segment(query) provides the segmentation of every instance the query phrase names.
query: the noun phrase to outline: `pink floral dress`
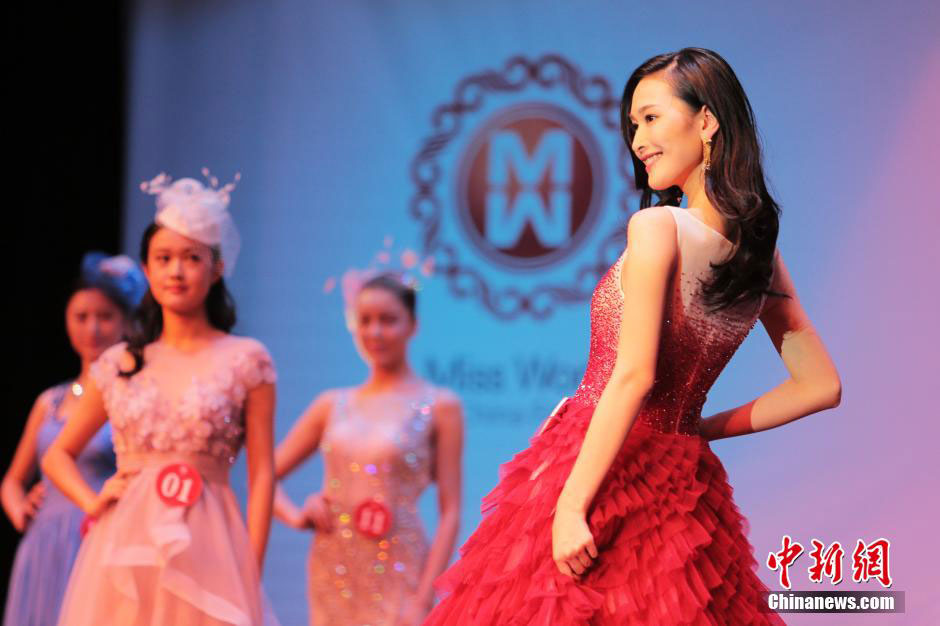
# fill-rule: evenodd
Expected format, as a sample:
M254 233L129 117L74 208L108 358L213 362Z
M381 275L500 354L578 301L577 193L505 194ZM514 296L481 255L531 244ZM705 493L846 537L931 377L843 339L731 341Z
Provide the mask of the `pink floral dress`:
M117 374L129 359L123 342L107 350L92 367L91 374L102 395L110 419L119 469L138 469L120 500L106 511L90 529L77 556L59 618L60 626L114 624L129 625L278 624L264 597L255 558L240 510L229 483L229 470L245 440L243 407L249 391L260 384L275 382L275 369L266 348L256 340L228 335L192 354L156 342L145 347L143 369L128 379Z

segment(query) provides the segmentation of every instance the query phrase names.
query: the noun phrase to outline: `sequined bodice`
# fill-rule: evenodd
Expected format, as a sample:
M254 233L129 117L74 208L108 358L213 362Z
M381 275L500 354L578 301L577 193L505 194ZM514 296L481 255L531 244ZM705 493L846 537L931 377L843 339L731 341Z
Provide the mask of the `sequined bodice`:
M353 506L365 499L377 497L393 508L405 508L398 513L413 512L416 500L431 481L431 447L430 443L432 390L428 388L419 394L389 395L383 394L381 398L356 399L350 389L338 390L321 448L325 463L325 479L327 491L335 501Z
M177 452L187 454L207 454L230 463L234 461L244 439L243 407L248 391L264 382L274 382L276 376L271 358L262 344L250 338L227 336L192 354L155 342L144 347L144 369L129 378L119 376L118 371L126 359L124 342L108 349L93 365L91 373L102 394L112 427L115 453Z
M722 260L732 247L732 243L682 208L666 207L676 219L679 257L665 308L653 388L637 418L659 431L695 434L708 391L756 322L767 296L758 302L712 314L707 312L701 289L701 280L707 280L711 272L710 263ZM575 395L575 400L595 405L612 373L616 358L623 303L621 280L622 267L629 250L625 251L599 282L592 297L590 350L586 371Z

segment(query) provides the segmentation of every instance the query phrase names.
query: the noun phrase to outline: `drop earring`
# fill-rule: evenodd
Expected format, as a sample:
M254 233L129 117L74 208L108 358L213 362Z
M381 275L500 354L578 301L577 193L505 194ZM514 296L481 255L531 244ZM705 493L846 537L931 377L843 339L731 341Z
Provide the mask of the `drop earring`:
M711 164L711 139L706 139L708 140L703 140L704 154L704 171L709 171Z

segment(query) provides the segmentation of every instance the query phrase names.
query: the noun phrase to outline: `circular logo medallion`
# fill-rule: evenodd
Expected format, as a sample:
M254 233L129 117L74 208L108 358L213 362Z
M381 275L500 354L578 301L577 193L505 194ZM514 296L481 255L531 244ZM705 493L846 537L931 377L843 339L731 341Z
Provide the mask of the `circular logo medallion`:
M577 249L596 221L603 195L603 160L594 136L580 120L561 108L547 103L523 103L498 111L475 132L462 156L459 168L457 195L461 222L471 242L494 263L513 268L535 268L558 262Z
M466 75L456 82L451 99L433 108L430 131L411 162L410 175L416 188L407 210L420 226L423 256L433 256L437 275L444 276L454 297L476 299L497 319L510 320L524 315L546 320L558 306L589 300L597 283L624 248L629 202L636 194L630 170L630 154L620 135L619 96L605 77L583 73L574 63L555 53L533 58L513 56L500 67Z

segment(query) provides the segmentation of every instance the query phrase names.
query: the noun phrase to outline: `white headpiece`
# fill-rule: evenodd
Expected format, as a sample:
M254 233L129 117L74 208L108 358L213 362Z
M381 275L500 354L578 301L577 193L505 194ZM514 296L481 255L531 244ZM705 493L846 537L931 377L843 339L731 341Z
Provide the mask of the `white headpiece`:
M209 187L192 178L183 178L171 183L171 178L165 173L160 174L150 181L141 183L141 190L156 197L157 209L154 220L158 224L194 240L218 249L223 263L224 276L230 276L233 271L240 248L240 237L227 208L230 201L230 193L241 176L237 173L233 181L219 188L218 178L210 175L208 168L203 168L202 173L208 182Z

